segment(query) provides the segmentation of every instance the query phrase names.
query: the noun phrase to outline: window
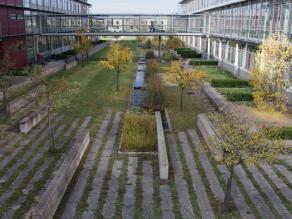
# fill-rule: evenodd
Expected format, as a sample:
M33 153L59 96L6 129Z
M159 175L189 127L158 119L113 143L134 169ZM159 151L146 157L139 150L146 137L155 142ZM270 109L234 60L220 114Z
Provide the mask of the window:
M14 13L10 13L9 16L11 20L17 20L17 15Z

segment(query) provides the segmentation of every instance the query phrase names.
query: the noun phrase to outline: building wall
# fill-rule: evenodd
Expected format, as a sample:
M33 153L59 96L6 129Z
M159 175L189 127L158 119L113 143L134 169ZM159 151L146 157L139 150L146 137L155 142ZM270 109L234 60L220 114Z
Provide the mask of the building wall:
M249 72L255 64L255 53L258 46L264 38L275 32L283 32L292 38L292 0L249 0L239 3L230 4L228 0L208 0L206 1L198 0L188 1L181 1L182 9L191 12L200 11L204 18L204 32L207 37L181 37L182 40L190 47L204 54L204 58L212 58L217 59L223 68L244 79L249 79ZM211 5L215 8L210 9Z
M20 49L13 49L10 55L12 60L14 60L16 67L23 67L30 63L37 61L38 54L47 55L63 52L69 49L72 49L72 45L75 39L71 37L39 37L40 29L39 30L40 22L39 14L64 13L84 14L88 13L89 6L86 0L11 0L0 0L0 47L0 56L2 56L4 51L9 51L6 49L12 45L19 45L20 41L23 47ZM43 44L39 45L40 40Z

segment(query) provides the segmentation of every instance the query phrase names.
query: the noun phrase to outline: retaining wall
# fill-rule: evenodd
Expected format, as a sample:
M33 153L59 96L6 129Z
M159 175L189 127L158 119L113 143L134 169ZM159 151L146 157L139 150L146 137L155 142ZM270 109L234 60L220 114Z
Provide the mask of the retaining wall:
M36 205L32 210L30 215L32 219L52 219L62 199L71 180L74 175L77 168L86 150L90 140L89 132L90 131L86 130L77 136L75 141L66 155L59 168L56 172L52 180L46 189L41 195L38 200L40 201Z
M20 132L23 133L27 133L34 127L45 117L46 117L47 113L47 112L42 111L44 112L32 112L21 120L19 124Z
M159 170L161 180L167 180L169 176L169 166L168 157L165 140L164 132L162 123L162 119L161 114L158 110L156 113L155 111L156 123L157 131L158 149Z
M215 130L213 125L206 114L199 114L197 122L198 127L213 157L216 161L222 161L223 157L223 153L222 150L221 150L216 147L216 143L217 139Z

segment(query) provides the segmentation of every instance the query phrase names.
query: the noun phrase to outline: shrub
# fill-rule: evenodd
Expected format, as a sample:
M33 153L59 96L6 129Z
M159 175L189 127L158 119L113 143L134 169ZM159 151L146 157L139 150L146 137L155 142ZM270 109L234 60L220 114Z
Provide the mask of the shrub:
M28 71L27 71L24 69L12 69L14 70L10 70L7 75L10 76L28 76Z
M235 101L233 102L240 101L253 101L253 95L251 93L241 92L227 92L223 94L225 95L225 96L228 101Z
M172 58L171 53L168 51L164 51L163 53L162 60L166 62L170 62Z
M292 127L282 127L280 128L265 128L265 132L268 138L274 140L292 140Z
M202 58L202 54L197 54L196 52L192 51L190 52L184 52L180 53L181 57L186 58Z
M218 87L235 88L247 87L249 86L249 82L245 80L241 80L225 79L227 80L221 79L214 79L211 81L211 85L214 87Z
M175 61L179 61L180 60L180 56L174 53L172 53L171 56L171 60Z
M148 80L145 98L144 99L144 107L153 111L159 111L164 110L165 106L165 94L163 86L161 81L158 75L152 75Z
M144 43L143 48L146 49L151 49L152 47L152 43L151 39L147 39Z
M121 151L148 152L157 151L157 142L156 123L154 115L142 115L131 113L126 113L123 118L122 131L122 136Z
M205 65L208 66L216 66L218 65L218 61L214 60L193 60L192 62L191 60L189 64L195 66Z
M189 48L176 48L174 49L176 52L185 51L191 51L191 49Z
M146 71L146 79L150 77L158 72L159 68L157 61L155 59L151 59L147 61L146 69L145 73Z
M154 51L152 50L147 50L146 53L145 58L148 59L154 59L155 58Z

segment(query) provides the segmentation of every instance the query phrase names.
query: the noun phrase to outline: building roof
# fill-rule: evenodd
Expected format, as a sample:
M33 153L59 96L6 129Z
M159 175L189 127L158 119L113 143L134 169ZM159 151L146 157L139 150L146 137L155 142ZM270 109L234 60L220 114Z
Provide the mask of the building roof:
M182 0L178 3L180 4L184 4L189 2L193 0Z

